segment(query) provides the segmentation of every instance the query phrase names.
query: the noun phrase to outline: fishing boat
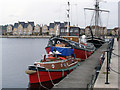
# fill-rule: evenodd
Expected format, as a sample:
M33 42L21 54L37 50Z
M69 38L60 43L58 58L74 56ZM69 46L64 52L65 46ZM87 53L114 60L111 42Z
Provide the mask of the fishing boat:
M48 55L44 55L44 58L39 61L37 61L33 64L35 65L30 65L28 66L28 70L26 70L26 72L29 76L29 81L30 85L37 84L43 88L49 88L47 85L46 87L47 83L51 82L52 84L53 85L69 74L71 72L79 65L78 60L78 59L73 58L71 55L73 54L71 49L66 47L67 48L62 48L63 52L60 53L59 50L59 48L54 49L52 53L51 51Z
M57 48L59 48L59 50L60 54L63 50L62 48L70 48L74 54L73 53L74 56L72 57L78 58L82 60L85 60L86 59L94 53L95 49L94 45L91 43L80 42L80 43L73 41L69 40L59 37L51 37L49 40L47 47L45 48L47 53L51 52L52 51ZM69 51L68 52L69 54Z

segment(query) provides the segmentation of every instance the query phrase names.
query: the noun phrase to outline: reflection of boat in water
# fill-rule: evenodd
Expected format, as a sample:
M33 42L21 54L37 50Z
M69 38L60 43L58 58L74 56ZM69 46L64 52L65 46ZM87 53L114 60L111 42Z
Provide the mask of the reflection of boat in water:
M60 48L65 48L69 47L72 51L73 50L74 55L75 53L75 58L80 58L81 60L85 60L87 58L93 53L94 53L95 49L94 45L91 43L82 43L84 42L79 43L69 40L59 37L52 37L51 39L50 37L48 44L46 48L45 48L47 52L48 53L54 49L52 48L62 47ZM59 50L59 52L63 51L61 50L63 49Z
M34 85L39 83L39 85L43 88L48 88L50 87L46 87L46 84L51 82L52 84L53 85L58 82L68 74L74 70L72 69L75 69L78 65L78 59L76 59L71 56L72 54L72 50L69 48L62 48L62 52L60 54L59 49L60 48L56 48L56 52L54 49L52 54L52 52L50 52L50 53L47 58L45 54L44 59L39 60L41 61L37 61L33 64L35 65L30 65L28 68L28 70L26 70L26 73L30 75L29 76L30 87L34 86Z

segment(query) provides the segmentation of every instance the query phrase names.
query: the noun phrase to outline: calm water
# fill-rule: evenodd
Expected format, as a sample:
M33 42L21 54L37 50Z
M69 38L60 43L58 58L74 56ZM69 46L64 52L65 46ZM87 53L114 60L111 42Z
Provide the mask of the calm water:
M3 38L2 41L2 88L27 88L29 82L28 77L29 76L25 74L25 70L27 69L27 66L32 64L37 60L38 60L43 56L40 56L46 53L45 50L45 46L47 45L48 39L44 38L38 39L22 39L14 38L16 39L10 38Z

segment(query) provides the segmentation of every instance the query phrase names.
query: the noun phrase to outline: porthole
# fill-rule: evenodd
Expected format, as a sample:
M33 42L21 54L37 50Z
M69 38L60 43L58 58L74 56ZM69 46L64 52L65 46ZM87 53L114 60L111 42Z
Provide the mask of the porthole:
M62 67L63 67L62 63L61 66Z
M54 64L52 64L52 68L55 68Z
M66 66L66 64L64 63L65 68Z
M40 67L40 64L37 64L37 67Z

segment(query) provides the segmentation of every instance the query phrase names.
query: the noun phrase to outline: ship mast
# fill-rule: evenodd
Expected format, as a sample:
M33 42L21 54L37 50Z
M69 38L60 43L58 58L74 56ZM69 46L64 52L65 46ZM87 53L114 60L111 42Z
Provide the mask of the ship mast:
M84 8L85 10L94 10L95 11L95 36L97 36L100 37L100 35L99 35L99 27L98 26L99 26L99 23L100 21L99 21L100 15L99 15L99 12L108 12L109 13L109 11L106 10L101 10L101 9L99 9L99 1L98 0L96 0L96 2L95 2L95 9L92 9L92 8ZM91 30L91 35L93 35L92 28L90 27L90 30ZM93 36L92 37L93 37Z
M69 36L69 32L70 24L70 2L68 0L68 2L67 6L68 4L67 9L67 36Z
M98 33L99 29L98 27L99 25L99 4L98 0L96 0L95 9L95 35L99 37L99 31Z

